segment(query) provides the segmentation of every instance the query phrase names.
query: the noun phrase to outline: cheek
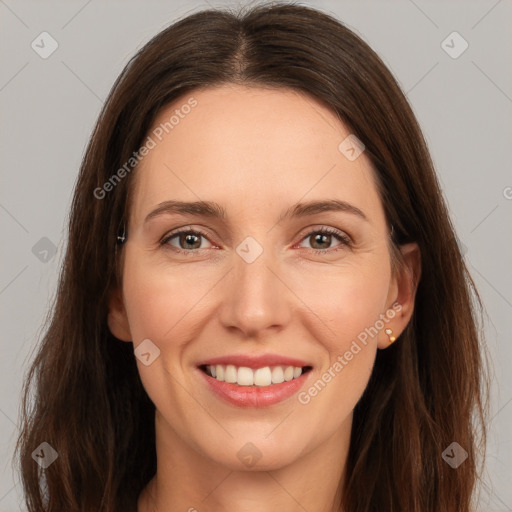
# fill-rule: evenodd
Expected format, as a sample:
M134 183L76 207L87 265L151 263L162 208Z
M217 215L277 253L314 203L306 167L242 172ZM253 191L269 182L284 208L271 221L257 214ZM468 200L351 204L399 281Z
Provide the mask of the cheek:
M375 262L371 264L359 265L348 264L332 269L328 272L306 273L301 284L302 295L309 308L319 316L316 321L320 329L319 335L330 354L332 358L348 349L352 341L357 338L359 334L374 326L380 314L385 312L390 280L390 271L385 264Z
M159 345L171 337L179 344L176 336L187 323L189 313L199 299L203 295L201 282L206 286L203 280L195 279L186 272L182 272L178 269L162 269L161 264L151 264L145 261L143 251L138 251L134 249L131 253L127 252L125 271L123 279L123 288L128 318L131 332L136 345L146 338L153 340Z
M163 269L160 265L144 261L143 251L134 250L131 254L127 252L123 281L123 291L130 330L135 348L144 340L148 339L157 346L160 352L154 362L147 366L137 361L140 378L146 391L158 409L165 409L168 403L187 404L187 396L180 396L180 386L175 386L173 376L182 382L181 354L193 333L193 329L197 322L198 310L197 303L206 292L207 283L200 279L195 280L193 275L187 272L182 272L178 269Z
M308 304L312 310L318 313L316 336L326 354L322 367L310 385L299 396L299 402L305 406L305 422L312 430L333 433L352 411L362 395L371 376L377 348L377 336L372 329L384 311L388 291L390 274L384 266L365 267L347 266L327 278L317 279L308 278L310 292Z

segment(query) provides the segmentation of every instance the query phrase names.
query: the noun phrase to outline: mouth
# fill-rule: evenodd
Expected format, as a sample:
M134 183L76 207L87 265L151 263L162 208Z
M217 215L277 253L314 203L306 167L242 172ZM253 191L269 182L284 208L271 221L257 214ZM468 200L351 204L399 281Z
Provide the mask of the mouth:
M312 370L312 366L296 366L286 365L266 366L258 368L252 368L245 366L238 366L231 364L218 364L216 365L202 365L198 368L208 376L220 382L235 384L239 386L256 387L270 387L297 379L302 375Z
M212 360L197 366L199 373L203 378L207 388L216 397L231 405L244 408L253 407L258 408L267 407L282 402L296 394L305 384L312 372L313 367L297 360L278 358L245 359L238 364L228 358Z

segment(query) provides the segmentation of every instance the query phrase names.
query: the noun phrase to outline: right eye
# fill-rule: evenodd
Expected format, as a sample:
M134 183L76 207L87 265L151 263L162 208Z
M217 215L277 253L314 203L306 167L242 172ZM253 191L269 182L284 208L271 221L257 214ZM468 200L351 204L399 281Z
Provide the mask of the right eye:
M167 235L160 243L161 246L164 246L178 252L187 253L193 253L199 250L205 249L205 247L201 247L201 238L207 239L207 235L200 231L189 228L182 228ZM177 240L178 248L177 246L169 242L176 238Z

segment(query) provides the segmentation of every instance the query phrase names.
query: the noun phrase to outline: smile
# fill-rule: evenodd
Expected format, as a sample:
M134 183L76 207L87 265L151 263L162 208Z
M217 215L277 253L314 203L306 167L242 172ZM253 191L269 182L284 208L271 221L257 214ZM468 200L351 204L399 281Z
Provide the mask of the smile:
M255 369L243 366L238 367L230 364L226 365L216 364L218 365L206 365L201 368L208 375L218 381L236 384L239 386L250 386L267 387L291 381L300 377L304 371L308 371L311 367L283 366L267 366Z
M253 407L258 408L267 407L284 401L299 392L312 373L313 366L302 360L285 356L273 354L257 355L238 355L222 356L200 362L197 366L198 373L206 384L206 389L212 393L212 397L220 398L223 402L243 408Z

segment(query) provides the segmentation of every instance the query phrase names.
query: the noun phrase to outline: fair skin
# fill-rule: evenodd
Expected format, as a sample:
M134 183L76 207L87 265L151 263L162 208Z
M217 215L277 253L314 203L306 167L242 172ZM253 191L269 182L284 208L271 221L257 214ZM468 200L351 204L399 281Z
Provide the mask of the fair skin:
M153 126L165 121L192 96L199 102L142 160L137 170L122 260L122 286L112 292L108 316L109 329L118 339L138 345L149 338L161 353L148 367L136 359L141 380L155 406L157 473L139 498L138 512L168 511L285 511L332 512L335 493L343 474L349 446L353 410L368 383L377 351L391 345L383 328L364 345L307 404L299 402L297 393L268 407L240 407L222 400L209 389L197 366L200 361L229 354L276 354L305 359L311 367L300 390L307 392L351 346L356 337L399 303L401 309L385 324L398 339L412 316L420 258L415 244L403 245L404 266L395 276L392 272L388 240L389 232L371 164L364 152L352 162L337 147L351 133L330 110L310 97L288 89L272 90L233 84L193 91L160 112ZM145 222L146 215L167 200L214 201L226 209L226 219L189 214L166 213ZM363 211L365 218L351 211L325 211L277 222L281 213L296 203L332 199L343 201ZM250 235L264 251L250 264L237 253L237 247ZM179 235L160 245L160 241L182 226L205 233L192 241ZM248 443L260 456L251 467L237 454ZM331 235L308 234L329 228L349 237L350 248Z

